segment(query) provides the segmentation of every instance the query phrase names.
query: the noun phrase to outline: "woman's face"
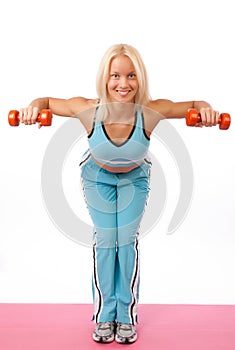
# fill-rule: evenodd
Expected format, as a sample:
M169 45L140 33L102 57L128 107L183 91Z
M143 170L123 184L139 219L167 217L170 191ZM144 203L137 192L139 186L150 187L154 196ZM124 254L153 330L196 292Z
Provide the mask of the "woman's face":
M108 80L107 85L108 98L110 102L117 102L134 103L136 94L138 90L138 82L134 66L130 58L126 56L122 55L118 55L112 59L110 66L109 76Z

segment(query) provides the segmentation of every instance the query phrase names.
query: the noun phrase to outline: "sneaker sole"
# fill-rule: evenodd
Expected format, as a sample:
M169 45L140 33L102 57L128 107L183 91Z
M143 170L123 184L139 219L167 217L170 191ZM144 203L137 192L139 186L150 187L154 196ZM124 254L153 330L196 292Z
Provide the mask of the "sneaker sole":
M116 334L115 340L117 343L122 344L129 344L134 343L137 339L137 335L133 336L132 338L128 338L120 337L117 335Z
M93 335L93 340L100 343L108 343L113 342L115 338L114 335L110 337L101 336L97 336Z

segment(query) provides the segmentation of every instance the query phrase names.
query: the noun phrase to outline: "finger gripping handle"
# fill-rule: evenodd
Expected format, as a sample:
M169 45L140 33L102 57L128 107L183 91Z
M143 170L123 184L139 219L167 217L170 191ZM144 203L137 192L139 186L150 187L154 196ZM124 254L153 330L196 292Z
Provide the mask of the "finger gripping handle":
M44 126L51 126L52 122L52 114L51 110L47 109L43 109L38 115L37 119L36 121L41 123L43 127ZM8 121L10 126L19 126L20 119L19 116L19 111L15 110L11 110L8 115Z
M193 109L189 109L186 115L186 125L189 126L194 126L198 123L201 122L201 117L197 110ZM226 130L230 127L231 119L230 115L227 113L221 113L218 120L219 128L222 130Z

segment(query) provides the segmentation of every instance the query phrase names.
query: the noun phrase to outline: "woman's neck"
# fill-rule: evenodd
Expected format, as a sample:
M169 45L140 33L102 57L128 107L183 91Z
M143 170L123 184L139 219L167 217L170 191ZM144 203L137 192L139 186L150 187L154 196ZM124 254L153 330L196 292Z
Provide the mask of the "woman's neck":
M108 106L109 111L109 115L106 120L107 123L118 123L127 122L133 119L133 116L134 118L136 108L134 103L119 103L115 102L113 103L109 103Z

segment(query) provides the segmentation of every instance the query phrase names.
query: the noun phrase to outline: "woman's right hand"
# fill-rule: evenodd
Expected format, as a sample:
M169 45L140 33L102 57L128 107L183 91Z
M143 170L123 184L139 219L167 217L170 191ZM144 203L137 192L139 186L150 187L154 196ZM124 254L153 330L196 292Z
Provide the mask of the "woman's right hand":
M31 125L36 123L40 112L38 107L34 107L30 105L31 106L29 106L25 108L21 108L19 112L19 116L20 122L25 124L26 125ZM39 121L38 126L40 128L41 128L41 124Z

